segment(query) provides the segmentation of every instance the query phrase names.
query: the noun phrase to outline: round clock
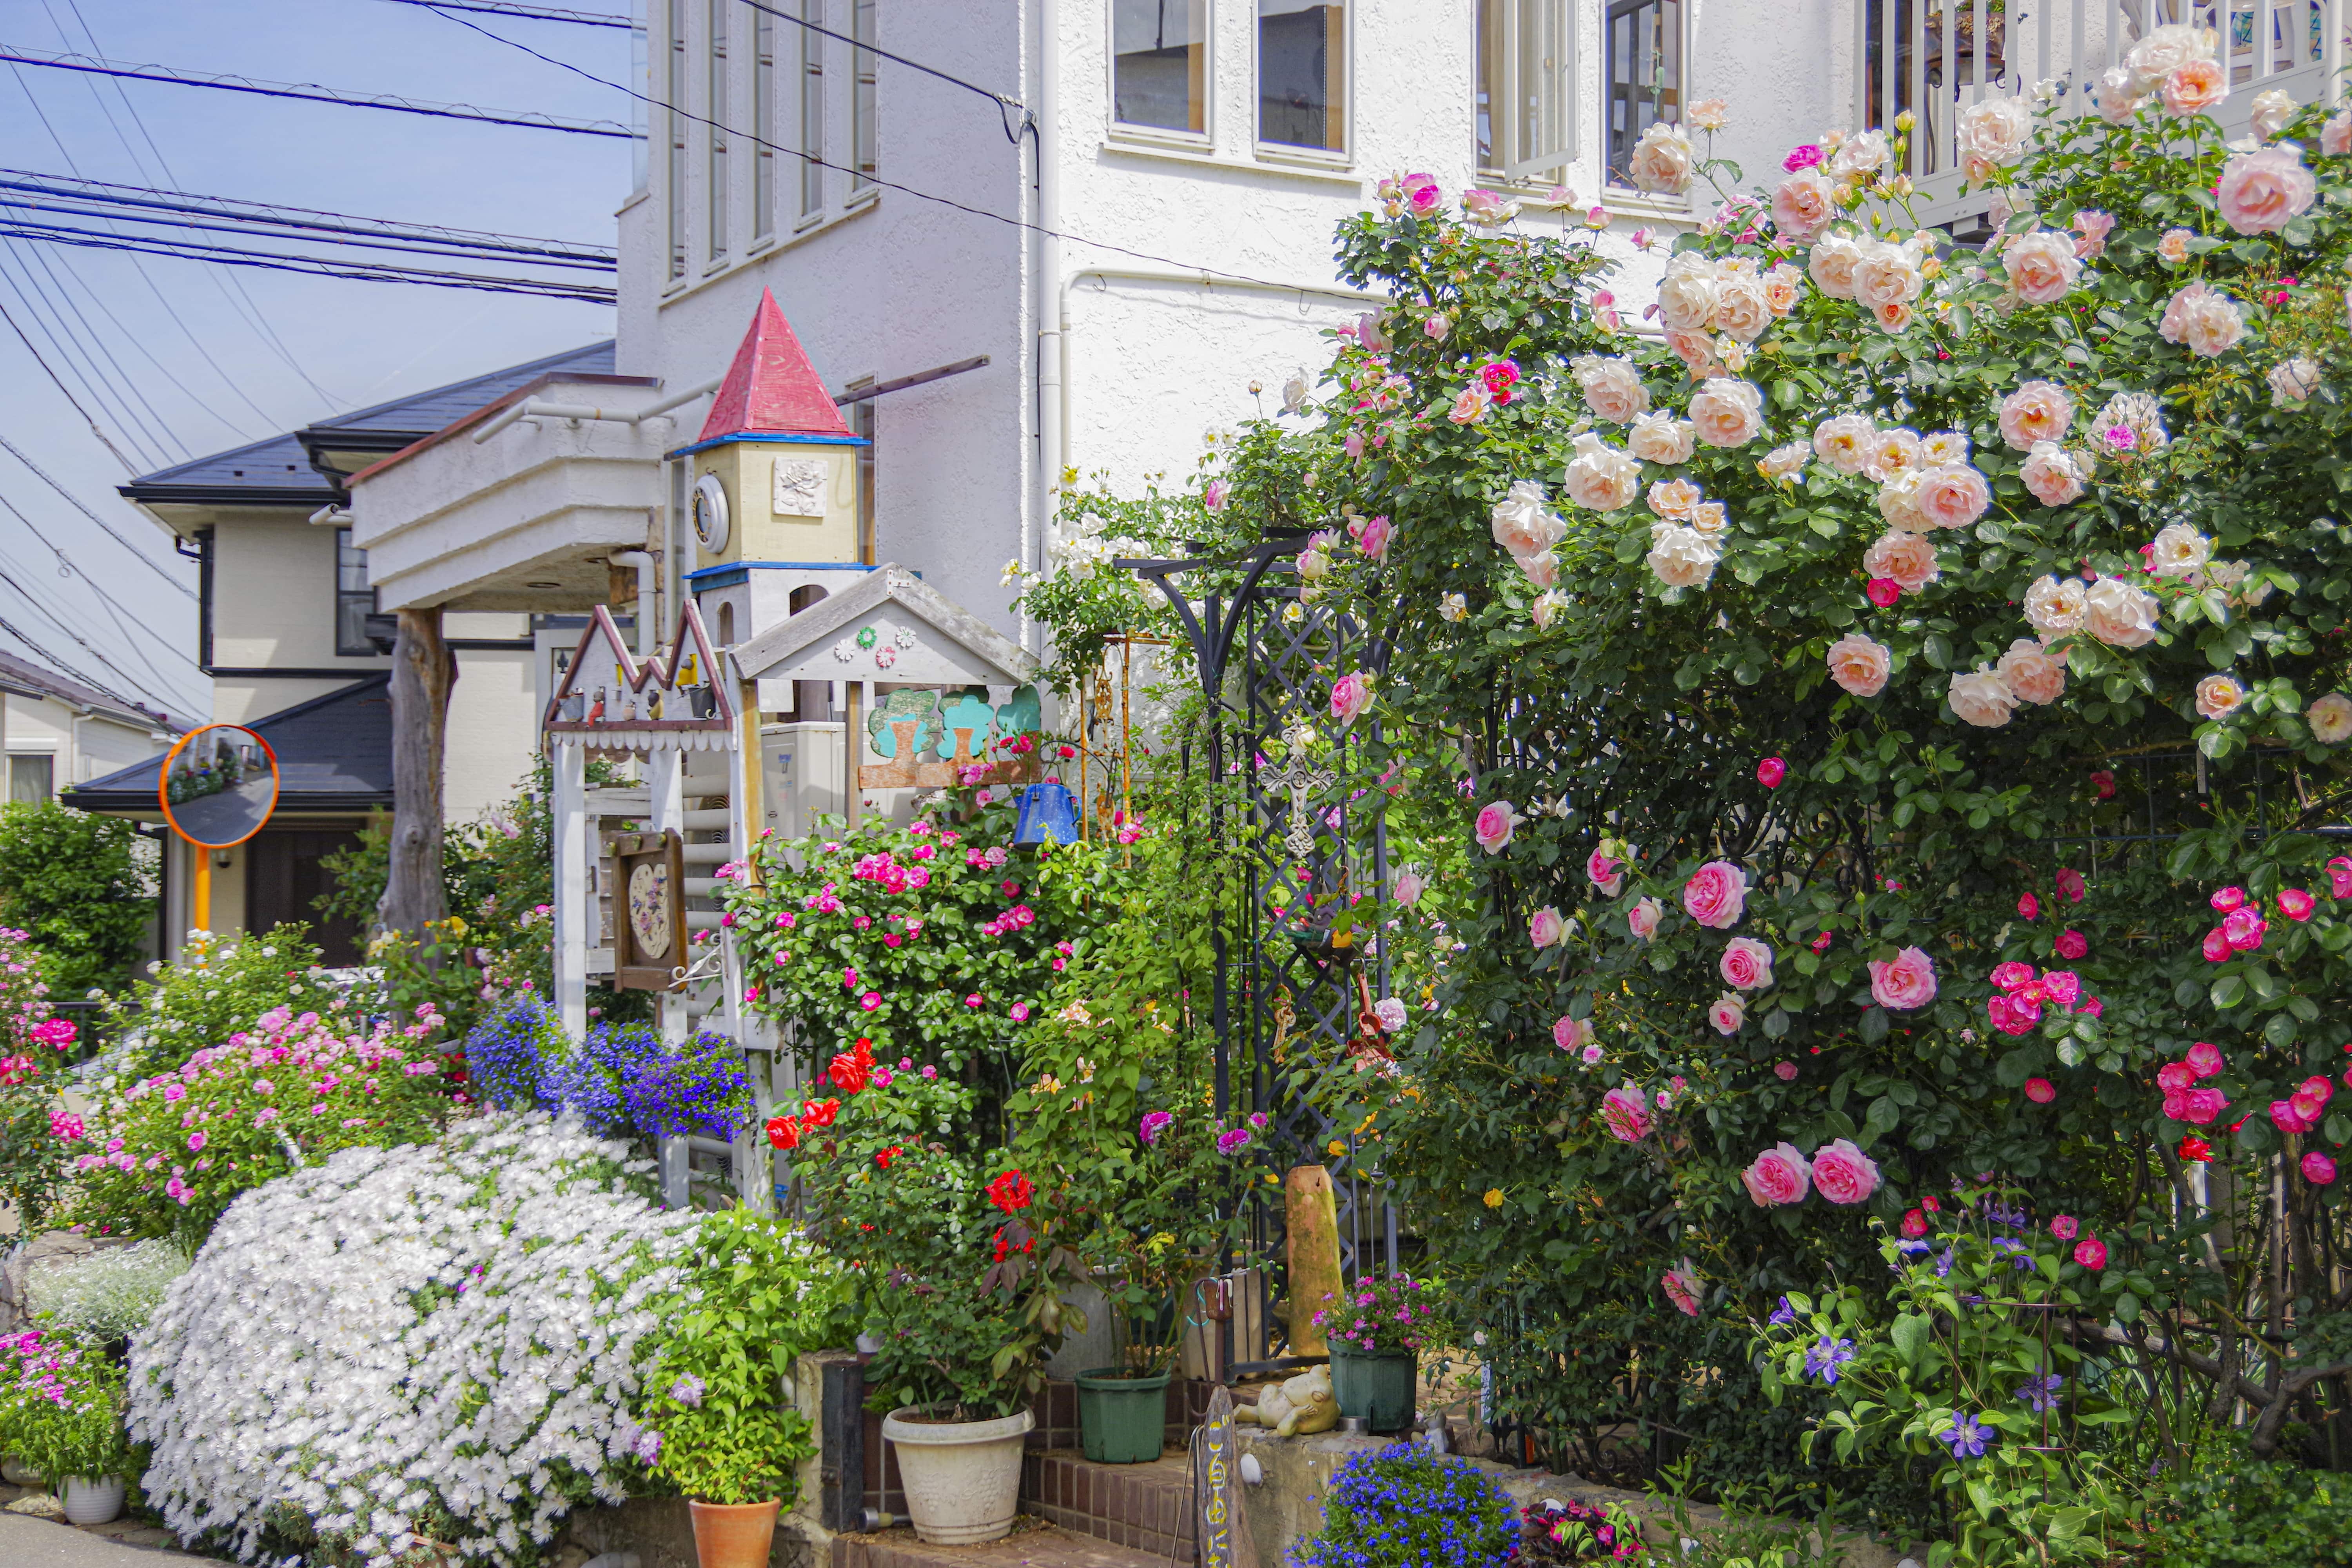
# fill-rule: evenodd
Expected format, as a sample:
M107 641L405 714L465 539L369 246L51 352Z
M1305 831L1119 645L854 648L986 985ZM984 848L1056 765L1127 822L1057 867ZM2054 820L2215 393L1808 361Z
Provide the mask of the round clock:
M641 863L633 869L627 888L626 900L628 918L638 949L646 958L658 960L667 955L671 945L670 890L667 868L656 864Z
M694 532L704 552L715 554L725 549L729 535L729 507L724 487L716 474L706 474L697 483L693 491L691 510Z

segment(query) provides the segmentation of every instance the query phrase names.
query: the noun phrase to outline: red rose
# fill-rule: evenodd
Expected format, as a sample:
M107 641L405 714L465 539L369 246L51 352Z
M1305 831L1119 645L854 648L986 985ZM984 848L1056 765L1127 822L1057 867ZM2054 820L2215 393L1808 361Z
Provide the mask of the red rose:
M799 1122L788 1115L780 1115L771 1119L766 1124L765 1131L772 1146L780 1151L789 1151L798 1146L802 1140L803 1129Z
M1018 1170L1008 1170L991 1182L986 1190L992 1205L1009 1215L1030 1205L1034 1196L1034 1184Z

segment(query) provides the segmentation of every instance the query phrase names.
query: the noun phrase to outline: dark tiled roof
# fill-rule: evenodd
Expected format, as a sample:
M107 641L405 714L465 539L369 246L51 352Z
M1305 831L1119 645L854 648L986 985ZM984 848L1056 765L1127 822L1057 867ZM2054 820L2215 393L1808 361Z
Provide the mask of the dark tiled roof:
M562 372L612 373L614 363L614 342L608 340L317 422L310 428L320 434L340 430L400 431L422 437L540 376Z
M296 437L289 433L138 477L120 488L121 493L136 499L178 489L199 489L206 490L242 489L284 494L289 500L307 498L331 499L333 487L311 465L306 449Z
M24 688L152 728L184 732L190 725L160 710L129 703L11 653L0 652L0 686Z
M378 675L250 722L247 726L268 742L278 759L281 810L353 809L393 803L392 729L387 675ZM157 756L60 794L65 804L83 809L107 811L154 811L163 757Z

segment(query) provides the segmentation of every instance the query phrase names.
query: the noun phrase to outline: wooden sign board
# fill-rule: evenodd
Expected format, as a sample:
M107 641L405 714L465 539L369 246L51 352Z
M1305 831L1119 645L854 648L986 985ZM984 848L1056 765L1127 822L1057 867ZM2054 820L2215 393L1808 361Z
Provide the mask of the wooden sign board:
M614 840L612 884L614 982L616 988L666 991L674 985L677 972L689 966L682 837L674 830L657 834L622 835Z

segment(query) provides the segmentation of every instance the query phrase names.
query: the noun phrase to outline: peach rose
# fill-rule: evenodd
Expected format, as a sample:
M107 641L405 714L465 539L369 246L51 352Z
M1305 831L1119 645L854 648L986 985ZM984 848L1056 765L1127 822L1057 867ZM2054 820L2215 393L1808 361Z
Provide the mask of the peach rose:
M1908 303L1880 303L1869 307L1874 321L1883 332L1890 336L1898 334L1908 327L1914 317L1914 308Z
M1565 535L1565 523L1545 510L1543 489L1534 481L1514 481L1504 500L1493 507L1491 523L1495 542L1514 556L1531 556L1549 550Z
M1644 560L1662 584L1670 588L1703 587L1708 583L1719 557L1713 544L1695 529L1678 525L1659 525L1654 534L1654 544Z
M1667 264L1659 289L1659 316L1662 326L1672 330L1701 331L1708 329L1716 303L1718 275L1716 264L1693 251L1676 254Z
M1801 297L1803 275L1792 264L1783 262L1761 276L1768 308L1775 318L1784 318L1791 312Z
M1910 248L1880 241L1863 241L1853 270L1853 297L1865 306L1874 307L1909 303L1919 296L1924 281Z
M2342 156L2352 153L2352 109L2337 112L2323 123L2320 143L2323 155Z
M1875 500L1881 515L1890 527L1906 531L1923 532L1935 526L1921 513L1918 501L1927 476L1926 470L1911 469L1897 473L1880 488Z
M2051 657L2036 640L2026 638L2015 639L1995 666L1999 676L2019 700L2038 705L2048 705L2063 693L2066 669L2063 660Z
M1799 243L1811 242L1837 214L1832 186L1818 167L1807 167L1787 176L1775 189L1771 200L1771 215L1775 227L1782 237Z
M2032 132L2032 114L2021 99L1998 95L1979 101L1959 113L1957 131L1958 146L1996 164L2012 162L2022 151Z
M1697 380L1720 373L1723 367L1717 353L1715 340L1704 331L1667 328L1663 334L1669 349L1685 363L1692 378Z
M2160 605L2154 595L2114 577L2103 577L2084 594L2084 627L2095 639L2113 647L2134 648L2151 643L2157 636Z
M1695 427L1690 420L1677 419L1670 412L1657 411L1644 414L1634 420L1627 435L1627 450L1639 460L1672 466L1689 460L1695 449Z
M2315 177L2294 148L2275 145L2232 157L2225 166L2215 191L2218 211L2231 229L2240 234L2275 232L2311 207L2316 196Z
M1515 556L1514 561L1531 585L1538 589L1549 589L1557 583L1559 564L1558 558L1549 551L1536 554Z
M2099 258L2104 254L2107 239L2117 221L2111 214L2095 210L2078 211L2071 224L2076 237L2074 242L2075 255L2085 259Z
M2072 634L2081 628L2085 614L2086 589L2080 578L2051 575L2037 579L2028 589L2024 598L2025 617L2045 643Z
M2227 674L2213 674L2202 679L2195 687L2195 709L2200 718L2217 721L2227 718L2244 704L2247 694L2242 683Z
M2228 73L2219 62L2210 59L2192 60L2177 68L2166 78L2158 93L2166 112L2177 120L2209 111L2227 98L2229 90Z
M2274 140L2297 113L2300 108L2290 94L2273 89L2257 93L2250 108L2249 128L2258 139L2264 142Z
M1922 443L1916 432L1899 426L1879 432L1871 447L1863 470L1866 477L1882 483L1898 473L1921 466Z
M2003 727L2009 721L2016 701L2015 695L1999 674L1980 665L1976 672L1952 676L1947 698L1957 717L1972 725L1990 728Z
M1811 447L1802 439L1773 449L1758 461L1759 471L1764 478L1776 481L1790 481L1800 476L1812 455Z
M2011 238L2003 252L2003 266L2010 285L2027 303L2048 304L2062 299L2074 285L2083 267L2073 238L2064 232L2040 230Z
M1628 162L1628 171L1636 187L1643 192L1681 195L1689 187L1695 162L1694 151L1687 133L1680 125L1656 121L1643 133Z
M1728 105L1726 100L1718 98L1706 98L1692 103L1687 117L1688 124L1709 132L1723 130L1728 120Z
M2213 542L2189 523L2172 523L2158 531L2148 549L2147 564L2153 575L2169 579L2187 578L2202 569L2212 557Z
M2319 388L2322 370L2317 363L2306 357L2297 356L2273 366L2266 378L2276 406L2299 405L2309 399Z
M1817 289L1831 299L1854 299L1854 273L1862 256L1860 245L1852 236L1841 233L1822 236L1812 242L1808 257L1808 273Z
M1881 1184L1879 1168L1851 1140L1840 1139L1816 1151L1811 1166L1814 1188L1830 1203L1849 1206L1865 1202Z
M1874 1001L1891 1011L1913 1011L1924 1006L1937 995L1937 984L1933 962L1922 949L1914 946L1903 948L1893 960L1870 962L1871 989Z
M1727 510L1726 503L1719 501L1703 501L1695 508L1689 525L1717 549L1720 550L1722 538L1727 528Z
M1756 437L1762 428L1762 392L1754 383L1715 376L1707 380L1692 397L1687 410L1698 440L1721 449L1740 447Z
M2070 427L2074 410L2074 402L2062 386L2050 381L2038 379L2025 383L2003 400L1999 412L1999 425L2006 445L2020 452L2030 451L2037 442L2062 440Z
M1760 1152L1741 1173L1741 1180L1758 1207L1783 1206L1802 1202L1811 1187L1811 1169L1806 1160L1794 1146L1785 1142Z
M1573 444L1579 455L1569 463L1564 475L1564 491L1573 503L1603 513L1622 509L1634 500L1639 489L1639 467L1624 452L1607 447L1595 433L1588 431L1576 437Z
M2352 738L2352 699L2341 693L2332 692L2316 699L2310 706L2305 715L2315 739L2325 744L2336 744Z
M2028 489L2045 507L2058 507L2073 502L2084 492L2087 475L2083 465L2055 442L2044 439L2034 442L2021 469L2021 477Z
M1738 274L1724 279L1717 286L1716 303L1709 321L1713 329L1743 343L1755 342L1773 318L1763 280L1752 275Z
M1893 579L1906 592L1916 592L1940 575L1936 547L1924 534L1897 531L1883 535L1865 551L1862 568L1869 577Z
M1686 522L1691 519L1703 498L1703 493L1698 486L1686 479L1678 479L1652 484L1647 498L1651 511L1660 518Z
M2217 357L2232 347L2243 337L2244 321L2234 300L2210 290L2201 282L2192 282L2175 293L2168 301L2159 326L2159 335L2168 342L2180 343L2202 357Z
M1448 416L1452 422L1465 425L1479 423L1489 408L1490 397L1483 384L1475 383L1458 395Z
M1538 630L1548 629L1559 614L1569 603L1567 595L1556 590L1548 590L1540 594L1529 605L1530 618Z
M1686 910L1697 923L1714 930L1727 930L1737 924L1742 917L1748 885L1744 870L1737 865L1721 859L1704 863L1687 881L1681 896Z
M2189 244L2195 237L2194 232L2183 226L2166 230L2158 241L2158 252L2161 259L2171 265L2182 265L2189 259Z
M1915 503L1918 516L1931 527L1955 529L1971 526L1990 507L1990 489L1983 475L1972 467L1950 463L1922 472Z
M2126 52L2123 63L2128 90L2140 95L2156 90L2178 68L2195 60L2214 58L2218 48L2218 34L2212 29L2187 24L2168 24L2153 28Z
M1582 354L1570 362L1570 369L1580 387L1586 406L1598 417L1611 423L1626 424L1649 408L1651 396L1636 368L1630 360Z
M1855 134L1843 140L1831 159L1830 169L1832 175L1850 180L1874 175L1886 168L1891 157L1891 144L1884 130L1872 130Z
M1875 697L1884 689L1891 668L1891 649L1858 633L1848 633L1828 647L1825 658L1832 680L1845 691L1857 697Z
M1964 433L1948 430L1930 434L1921 438L1920 456L1926 466L1937 466L1967 462L1971 450L1969 437Z

